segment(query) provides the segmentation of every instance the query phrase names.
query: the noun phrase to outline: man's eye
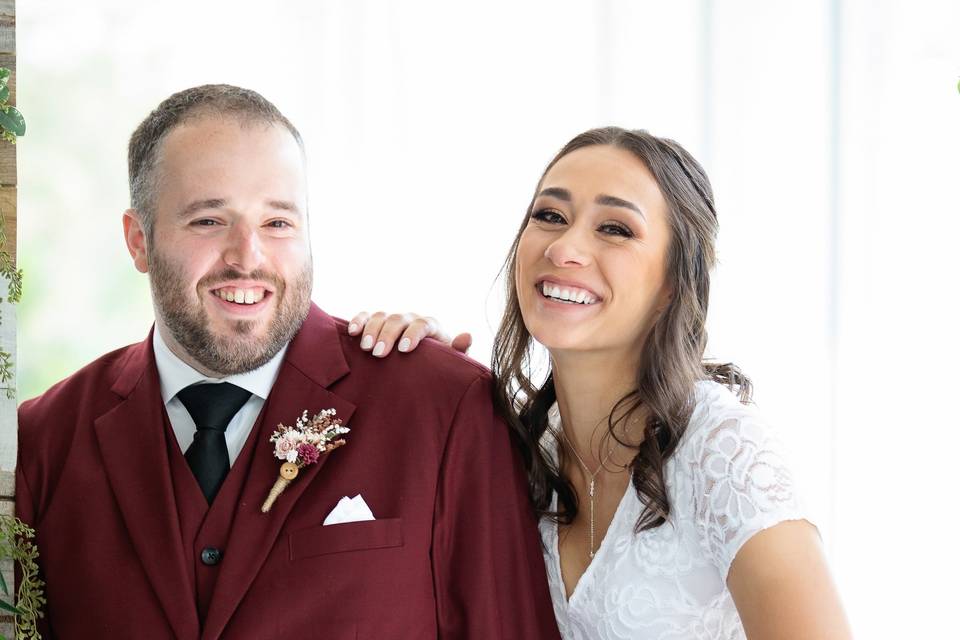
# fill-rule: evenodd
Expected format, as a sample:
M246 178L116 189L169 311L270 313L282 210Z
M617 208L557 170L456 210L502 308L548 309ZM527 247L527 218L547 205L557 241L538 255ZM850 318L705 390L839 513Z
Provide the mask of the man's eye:
M268 226L279 229L293 227L288 221L284 220L273 220L268 223Z
M533 213L531 217L536 220L550 224L561 224L565 222L563 216L554 210L546 209L542 209Z
M599 229L603 234L619 236L627 238L634 237L632 231L624 225L616 223L607 223L600 226Z
M191 221L191 225L196 226L214 226L218 224L216 220L210 219L199 219L192 222Z

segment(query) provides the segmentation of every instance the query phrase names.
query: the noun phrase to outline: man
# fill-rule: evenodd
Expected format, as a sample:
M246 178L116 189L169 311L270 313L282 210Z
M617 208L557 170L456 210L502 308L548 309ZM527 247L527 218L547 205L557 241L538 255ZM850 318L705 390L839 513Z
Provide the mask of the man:
M506 427L493 416L487 371L436 342L402 357L371 360L347 334L345 323L326 315L310 302L313 274L302 142L295 128L274 106L253 91L219 85L191 88L166 99L134 132L128 149L132 207L123 216L126 243L137 269L149 275L157 323L144 342L107 354L20 408L20 457L17 472L17 513L35 528L48 594L45 638L557 638L535 523ZM267 513L260 508L282 469L271 436L274 430L331 409L349 430L341 447L321 452L315 463L302 466ZM352 497L366 519L360 521L338 502Z

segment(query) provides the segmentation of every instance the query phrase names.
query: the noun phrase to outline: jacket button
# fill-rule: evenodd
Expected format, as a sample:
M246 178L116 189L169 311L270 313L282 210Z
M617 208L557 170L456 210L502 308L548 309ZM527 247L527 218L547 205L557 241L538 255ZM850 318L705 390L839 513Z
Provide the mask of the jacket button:
M202 550L200 556L202 563L208 566L215 566L221 561L223 554L221 550L211 547L207 547Z

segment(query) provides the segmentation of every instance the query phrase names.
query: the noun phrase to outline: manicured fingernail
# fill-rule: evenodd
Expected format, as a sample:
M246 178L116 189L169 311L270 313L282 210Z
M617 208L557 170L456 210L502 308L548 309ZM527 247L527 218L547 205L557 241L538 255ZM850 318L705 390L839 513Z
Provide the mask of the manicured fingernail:
M350 323L348 326L348 333L352 334L356 333L358 329L358 325L355 323Z
M361 348L365 350L370 349L373 345L373 336L368 334L364 336L361 342Z
M385 342L381 341L377 343L377 344L372 353L375 356L379 356L383 354L385 350Z
M403 338L400 342L397 349L401 352L407 352L410 347L411 342L409 338Z

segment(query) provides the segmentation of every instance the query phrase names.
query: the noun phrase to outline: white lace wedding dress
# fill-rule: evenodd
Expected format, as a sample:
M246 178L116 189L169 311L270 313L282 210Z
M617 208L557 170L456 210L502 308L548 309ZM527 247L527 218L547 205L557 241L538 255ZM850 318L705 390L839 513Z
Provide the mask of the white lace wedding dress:
M634 528L642 507L633 485L628 486L608 530L594 558L567 601L559 563L557 525L544 519L540 526L552 599L561 634L565 640L729 640L746 638L725 580L731 564L740 547L754 534L784 520L808 519L795 493L792 477L774 433L759 417L755 409L741 404L725 387L711 381L697 384L695 409L680 445L664 469L671 512L668 521L659 527L636 534ZM556 453L559 416L555 405L550 415L551 429L544 435L545 450Z

